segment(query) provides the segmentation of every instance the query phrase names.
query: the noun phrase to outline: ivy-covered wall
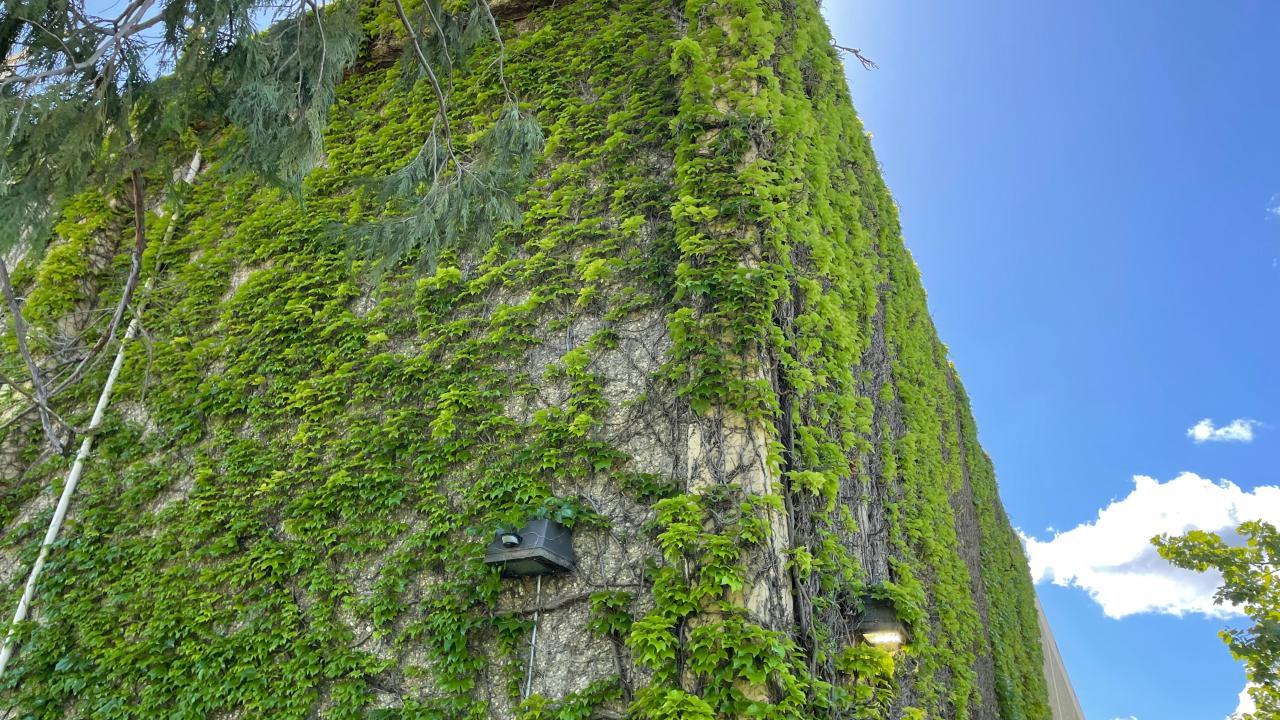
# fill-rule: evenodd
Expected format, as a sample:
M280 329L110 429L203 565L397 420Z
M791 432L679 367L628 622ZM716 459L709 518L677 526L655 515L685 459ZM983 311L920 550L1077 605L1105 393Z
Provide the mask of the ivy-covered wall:
M580 0L542 4L527 17L506 19L506 79L548 136L540 171L522 198L523 223L445 251L426 276L402 265L375 274L350 257L341 230L379 210L365 180L398 166L418 148L436 111L427 88L405 89L396 69L370 63L344 83L327 135L327 162L306 181L305 203L222 170L216 138L191 136L211 163L182 197L154 198L153 238L176 221L171 238L148 249L143 321L67 525L44 576L14 664L0 683L0 705L25 718L336 718L1048 718L1035 606L1022 549L1005 516L962 389L928 316L923 290L815 0ZM110 188L69 205L48 253L27 258L17 274L39 351L52 358L119 292L130 241ZM10 419L21 399L0 396L0 516L10 601L15 601L70 461L45 455L37 422ZM578 570L543 580L503 580L481 560L492 529L542 513L574 526ZM489 125L502 99L491 46L454 80L452 113L464 141ZM896 656L853 642L851 621L869 592L892 602L911 629L910 644ZM58 409L82 424L106 368L99 368ZM377 34L387 11L371 3L364 17ZM9 334L0 364L18 371Z

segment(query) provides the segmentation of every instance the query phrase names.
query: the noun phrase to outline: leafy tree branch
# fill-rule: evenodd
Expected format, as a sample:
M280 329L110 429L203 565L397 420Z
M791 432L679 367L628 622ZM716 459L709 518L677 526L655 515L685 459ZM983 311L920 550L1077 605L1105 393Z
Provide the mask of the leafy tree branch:
M132 0L112 18L91 13L83 0L0 0L0 133L8 140L0 151L0 253L18 247L39 252L63 203L80 192L116 187L122 176L133 208L134 240L120 298L91 345L74 360L69 374L57 380L58 369L29 345L23 310L6 272L1 279L27 375L32 405L19 413L38 412L52 448L63 451L51 399L80 379L103 349L114 343L140 282L146 245L147 169L172 168L190 151L192 136L214 134L225 148L224 164L287 190L301 200L304 177L324 158L323 134L339 84L358 59L366 30L358 17L361 3L301 0L281 6L267 0ZM439 249L488 233L519 216L515 198L542 145L538 124L520 109L504 75L502 38L487 0L474 0L463 10L447 10L440 0L427 0L413 13L399 0L391 0L406 38L404 76L410 84L425 80L436 98L436 116L427 140L405 166L381 181L382 218L342 231L356 249L388 265L412 250L427 265ZM472 49L487 41L496 42L501 101L493 126L463 149L455 145L449 97L454 69L465 64Z
M1252 521L1241 524L1236 532L1245 541L1241 544L1229 544L1217 534L1196 530L1179 537L1161 536L1153 540L1161 556L1178 567L1199 572L1215 570L1222 574L1223 583L1215 595L1216 603L1235 606L1249 617L1254 625L1243 629L1228 629L1219 633L1235 658L1244 662L1250 685L1248 690L1257 707L1256 712L1244 715L1240 720L1257 720L1280 717L1280 577L1276 574L1280 564L1280 530L1266 522Z

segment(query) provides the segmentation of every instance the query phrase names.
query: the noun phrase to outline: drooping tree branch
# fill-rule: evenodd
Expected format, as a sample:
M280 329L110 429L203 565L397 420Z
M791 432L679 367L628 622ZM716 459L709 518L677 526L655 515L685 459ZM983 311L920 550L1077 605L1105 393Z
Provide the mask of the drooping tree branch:
M0 422L0 430L32 412L38 412L54 447L63 436L49 401L80 381L118 337L137 293L147 241L144 181L137 167L168 162L174 129L196 121L179 109L190 95L214 99L194 112L198 120L226 120L243 131L227 162L301 193L302 178L323 157L322 132L337 84L355 60L362 29L350 7L326 6L325 0L294 0L288 19L261 29L262 10L281 10L274 0L127 0L113 19L86 12L84 0L64 0L54 12L44 0L7 0L11 18L0 44L0 135L9 141L0 150L0 248L41 244L62 200L128 172L134 209L134 245L120 298L92 345L73 338L74 353L39 364L27 344L29 332L16 296L11 306L31 380L20 379L34 403ZM521 111L504 74L505 49L489 0L473 0L469 16L448 10L437 0L426 0L421 16L412 18L402 0L393 0L412 61L429 83L437 104L432 132L415 157L383 182L389 209L397 215L351 235L351 242L392 263L411 248L425 258L464 235L477 235L519 216L514 200L520 183L529 175L542 140L536 120ZM498 41L497 73L505 100L494 126L464 149L456 146L450 115L452 76L480 37ZM156 77L155 70L172 70L168 77ZM414 209L401 215L404 200ZM172 53L173 66L162 60Z
M423 50L416 30L408 17L401 0L393 0L400 21L414 49L417 60L427 76L437 101L437 122L442 132L449 155L453 156L452 139L448 112L448 101L439 79L434 71Z
M485 2L483 7L492 32L498 43L497 66L499 79L503 87L505 97L508 103L516 103L505 75L506 49L497 20L489 3Z
M32 73L19 72L16 67L6 67L7 73L0 77L0 89L12 85L37 86L42 82L77 74L93 68L110 52L118 53L128 40L164 22L163 14L146 18L146 14L154 4L156 0L143 0L131 4L115 19L109 22L109 26L93 23L76 7L74 2L68 3L72 15L83 24L85 28L101 35L96 44L93 52L86 58L77 60L62 38L34 20L27 18L20 19L52 36L63 49L68 60L65 64ZM98 80L102 80L107 73L99 73Z

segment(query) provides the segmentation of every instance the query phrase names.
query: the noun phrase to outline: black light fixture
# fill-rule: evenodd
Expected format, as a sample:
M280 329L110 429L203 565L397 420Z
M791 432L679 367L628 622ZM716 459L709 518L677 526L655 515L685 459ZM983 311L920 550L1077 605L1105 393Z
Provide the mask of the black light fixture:
M867 596L862 598L863 610L854 618L854 631L857 638L861 641L893 653L907 643L908 637L907 629L891 603L881 598Z
M500 528L487 548L484 561L490 565L499 566L503 577L525 577L572 571L576 562L571 543L571 531L566 527L550 519L532 519L516 531Z

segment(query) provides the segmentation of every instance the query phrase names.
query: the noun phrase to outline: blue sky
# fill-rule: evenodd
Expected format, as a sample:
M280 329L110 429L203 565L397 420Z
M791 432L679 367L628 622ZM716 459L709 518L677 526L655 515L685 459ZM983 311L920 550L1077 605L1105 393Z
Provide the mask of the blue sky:
M1229 619L1205 616L1214 580L1176 572L1133 545L1162 530L1202 527L1215 530L1254 515L1280 522L1280 320L1280 98L1275 81L1280 62L1280 3L1271 0L1018 2L1014 0L947 3L910 0L828 0L825 10L838 42L860 48L881 65L875 72L849 65L852 93L899 205L908 243L922 271L934 318L971 395L984 444L996 462L1005 502L1015 523L1027 535L1042 598L1084 709L1090 720L1215 720L1235 711L1244 675L1215 634ZM1205 418L1212 420L1197 440L1187 432Z

